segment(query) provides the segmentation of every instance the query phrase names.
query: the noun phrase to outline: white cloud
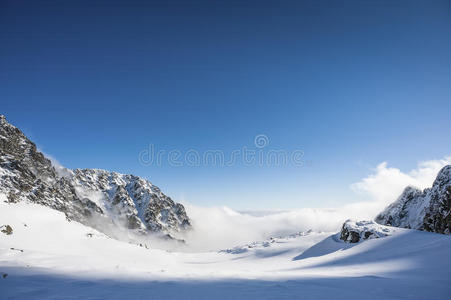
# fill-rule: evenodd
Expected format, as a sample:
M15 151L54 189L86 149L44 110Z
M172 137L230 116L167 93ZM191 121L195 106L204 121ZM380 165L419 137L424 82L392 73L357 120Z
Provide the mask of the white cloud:
M446 165L451 163L451 156L450 156L443 159L420 162L416 168L406 173L402 172L400 169L392 167L388 167L386 162L379 164L372 174L358 182L351 185L351 188L358 193L361 193L369 196L369 200L374 200L388 204L394 201L402 192L405 187L411 185L423 189L431 186L440 169Z
M182 237L187 241L188 250L195 251L216 250L228 248L254 241L261 241L273 236L285 235L301 231L306 231L310 229L317 231L338 232L344 221L348 219L372 219L399 196L404 188L409 185L413 185L422 189L431 186L439 170L444 166L451 163L451 155L443 159L420 162L416 168L406 173L397 168L391 167L385 162L378 165L369 176L356 183L351 185L352 189L358 193L368 196L367 201L347 204L337 208L326 209L304 208L295 210L274 212L262 214L240 213L227 207L203 207L189 204L185 204L186 210L193 224L193 228ZM59 164L54 158L45 154L52 162L60 176L66 176L70 171ZM150 244L154 247L172 249L175 245L152 239Z
M346 219L371 219L384 208L383 204L373 201L369 201L345 205L339 208L325 209L305 208L256 216L245 213L239 213L227 207L202 207L188 204L184 204L193 224L193 230L189 231L184 237L187 242L189 249L195 251L201 251L225 249L255 241L261 241L267 239L272 236L282 236L311 229L315 231L332 232L338 232Z
M202 207L193 205L185 204L186 210L192 221L193 225L193 230L187 233L185 237L191 250L214 250L223 249L254 241L259 241L264 240L272 236L285 235L300 231L305 231L309 229L318 230L335 231L340 225L344 217L337 210L317 209L312 209L308 208L282 212L273 213L261 216L256 216L245 213L239 213L227 207ZM331 221L332 218L335 222Z
M325 209L306 208L295 210L279 212L263 215L254 215L243 213L239 213L227 207L202 207L186 204L187 213L192 220L194 229L188 233L185 237L191 250L215 250L227 248L253 241L264 240L271 236L284 235L310 229L317 231L338 232L343 222L348 219L372 219L389 204L396 200L406 186L411 185L416 186L422 189L431 186L439 170L444 166L451 163L451 156L443 159L420 162L416 168L406 173L394 167L388 167L386 162L379 164L370 175L350 187L355 191L368 196L368 201L346 204L339 208Z

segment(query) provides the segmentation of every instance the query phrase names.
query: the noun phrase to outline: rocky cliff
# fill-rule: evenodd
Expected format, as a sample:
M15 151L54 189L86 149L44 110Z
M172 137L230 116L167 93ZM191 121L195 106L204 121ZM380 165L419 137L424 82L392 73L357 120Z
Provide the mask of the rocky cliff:
M380 224L398 227L409 228L447 234L451 234L451 164L442 168L439 172L431 188L428 188L422 191L413 187L407 187L395 202L390 205L374 219Z
M64 172L58 172L52 164L20 130L6 121L5 117L1 114L0 119L0 193L7 195L8 202L29 201L48 206L65 213L68 219L77 221L100 230L109 225L122 227L128 230L144 234L152 232L170 234L190 228L190 221L182 204L176 203L156 186L144 179L137 176L120 174L103 170L81 169L72 170L64 169Z

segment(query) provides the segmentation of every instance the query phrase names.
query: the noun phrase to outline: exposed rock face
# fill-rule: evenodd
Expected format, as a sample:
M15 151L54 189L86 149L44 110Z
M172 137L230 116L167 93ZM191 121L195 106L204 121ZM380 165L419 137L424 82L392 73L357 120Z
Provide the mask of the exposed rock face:
M5 234L7 235L11 235L13 232L13 230L11 226L9 225L5 225L0 227L1 229L0 231Z
M112 218L122 218L130 229L147 229L156 232L171 232L186 229L190 227L190 222L187 216L183 205L176 203L169 197L162 193L160 189L144 179L133 175L125 175L114 172L109 172L104 170L82 169L75 169L69 177L79 196L96 199L96 203L108 214L112 215Z
M0 191L8 196L8 202L15 202L25 199L37 203L49 206L55 209L65 212L68 217L79 221L86 224L93 211L100 211L88 198L84 202L76 196L74 189L66 178L59 179L50 161L37 151L35 144L25 137L19 129L6 122L5 117L0 115ZM88 205L97 208L92 210L87 209Z
M13 203L24 200L48 206L65 213L67 217L100 230L107 224L122 225L131 230L135 230L142 233L153 232L171 233L189 228L190 222L183 205L176 203L148 181L140 177L101 170L70 170L66 169L57 171L52 164L20 130L7 122L4 116L0 116L0 193L7 195L7 201Z
M431 188L428 188L423 191L412 187L407 187L396 201L390 205L382 212L375 219L377 223L398 227L409 228L447 234L451 234L451 164L441 169Z
M384 237L389 235L394 230L390 230L390 228L380 225L372 221L363 221L355 222L351 220L347 220L343 225L340 235L340 239L346 242L351 243L357 243L363 240L378 238Z

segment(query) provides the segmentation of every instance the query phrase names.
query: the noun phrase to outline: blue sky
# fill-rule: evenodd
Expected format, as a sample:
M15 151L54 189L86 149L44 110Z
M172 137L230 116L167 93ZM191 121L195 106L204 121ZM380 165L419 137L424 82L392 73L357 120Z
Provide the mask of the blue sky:
M31 2L1 1L0 8L0 106L8 120L23 130L42 150L70 168L102 168L146 177L175 199L202 205L225 205L240 209L259 209L336 206L359 198L348 186L368 174L378 163L385 161L404 170L414 168L418 161L440 158L450 154L451 102L451 1L311 1L183 2L115 1L109 2L87 1ZM229 166L174 167L167 164L145 166L138 161L139 153L153 143L157 149L187 151L193 148L201 153L210 149L220 150L227 154L243 147L254 147L254 136L264 133L270 141L265 150L303 151L304 166L247 166L239 163Z

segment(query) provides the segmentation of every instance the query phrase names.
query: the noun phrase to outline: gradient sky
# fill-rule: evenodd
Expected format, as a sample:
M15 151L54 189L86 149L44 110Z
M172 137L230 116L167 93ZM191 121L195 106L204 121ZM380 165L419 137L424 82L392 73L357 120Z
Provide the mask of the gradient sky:
M451 153L451 1L235 1L174 1L0 1L0 110L10 122L22 129L42 150L69 168L99 168L134 174L148 178L176 200L202 205L225 205L239 209L259 209L336 206L358 199L348 186L368 174L382 160L405 171L415 167L418 161L440 158ZM206 166L200 167L146 166L139 163L139 153L153 143L158 149L179 151L218 149L227 154L244 146L252 148L257 134L267 134L270 143L265 149L304 150L304 166L248 166L238 163L228 167Z

